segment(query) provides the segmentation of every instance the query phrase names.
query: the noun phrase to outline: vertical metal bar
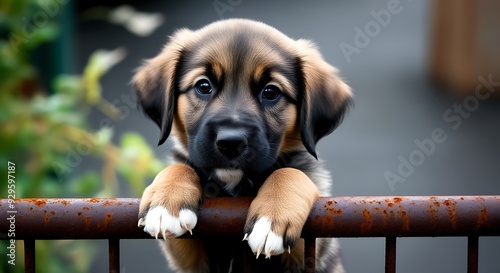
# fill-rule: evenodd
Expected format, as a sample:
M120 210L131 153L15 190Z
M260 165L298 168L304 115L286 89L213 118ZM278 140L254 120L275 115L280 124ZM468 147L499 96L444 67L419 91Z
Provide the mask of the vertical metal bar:
M316 238L305 238L304 241L304 262L305 272L308 273L313 273L315 272L315 268L316 244Z
M24 240L24 255L25 273L34 273L36 272L35 253L35 240L33 239L26 239L28 240Z
M120 271L120 250L119 239L110 239L108 240L109 262L109 273L119 273Z
M477 273L478 271L478 253L479 237L477 236L468 236L468 254L467 269L467 273Z
M385 267L385 273L396 273L396 237L386 237L386 246Z

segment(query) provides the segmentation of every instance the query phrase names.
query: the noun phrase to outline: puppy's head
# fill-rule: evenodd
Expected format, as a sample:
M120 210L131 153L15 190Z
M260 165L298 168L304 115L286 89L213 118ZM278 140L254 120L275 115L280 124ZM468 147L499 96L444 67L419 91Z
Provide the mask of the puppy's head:
M193 164L201 168L241 169L247 171L262 171L271 167L278 157L289 152L305 150L316 157L315 146L319 139L328 134L340 123L352 96L349 87L339 78L335 69L324 61L313 44L305 40L293 40L271 27L262 23L240 19L232 19L216 22L196 31L184 29L176 32L159 55L147 61L136 73L133 80L141 106L147 115L158 124L161 130L160 145L164 142L172 131L183 147Z

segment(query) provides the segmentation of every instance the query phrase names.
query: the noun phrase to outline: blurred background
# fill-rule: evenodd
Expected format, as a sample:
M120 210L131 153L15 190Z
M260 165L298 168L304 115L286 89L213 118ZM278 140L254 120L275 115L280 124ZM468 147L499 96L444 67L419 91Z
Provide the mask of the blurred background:
M311 39L318 45L325 59L340 70L341 75L354 90L355 105L339 128L319 143L316 150L334 176L334 196L396 195L500 195L500 21L500 1L443 0L439 1L383 0L349 1L255 1L244 0L188 1L136 1L4 0L0 5L0 159L16 163L16 197L139 197L154 176L165 164L169 143L157 148L159 129L137 109L130 82L134 70L145 59L155 56L174 30L184 27L195 29L219 19L240 17L263 21L293 38ZM466 272L467 238L399 238L397 252L397 271L404 273L431 272ZM37 272L107 272L107 242L37 241ZM341 239L342 256L347 272L384 272L384 238ZM169 272L155 240L123 240L121 251L122 272ZM480 241L479 272L500 273L500 238L481 237ZM1 258L0 272L22 272L22 266L8 267ZM0 188L1 198L7 197L7 186ZM5 256L6 245L1 245L0 256Z

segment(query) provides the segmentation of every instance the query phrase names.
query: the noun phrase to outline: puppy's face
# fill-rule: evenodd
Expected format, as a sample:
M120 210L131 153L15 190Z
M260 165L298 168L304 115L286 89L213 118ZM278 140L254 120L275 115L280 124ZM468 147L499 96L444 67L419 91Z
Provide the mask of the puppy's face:
M170 41L158 56L148 61L138 71L133 79L142 108L162 129L160 144L164 142L172 131L192 163L199 168L241 170L245 172L262 172L271 168L279 157L291 152L307 151L315 156L315 145L320 138L329 133L339 124L351 96L350 90L336 74L336 70L325 62L312 44L304 40L292 40L275 29L264 24L246 20L234 19L216 22L197 31L181 30L172 36Z

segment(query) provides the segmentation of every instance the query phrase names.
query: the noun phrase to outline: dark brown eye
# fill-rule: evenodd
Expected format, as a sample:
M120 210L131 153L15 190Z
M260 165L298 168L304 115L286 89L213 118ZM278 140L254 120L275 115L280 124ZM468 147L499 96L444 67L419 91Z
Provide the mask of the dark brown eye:
M261 97L262 101L274 101L281 96L281 91L277 86L273 85L267 85L263 90L261 94Z
M202 79L198 81L197 81L195 85L195 89L198 94L203 95L207 95L212 93L212 87L210 83L207 79Z

